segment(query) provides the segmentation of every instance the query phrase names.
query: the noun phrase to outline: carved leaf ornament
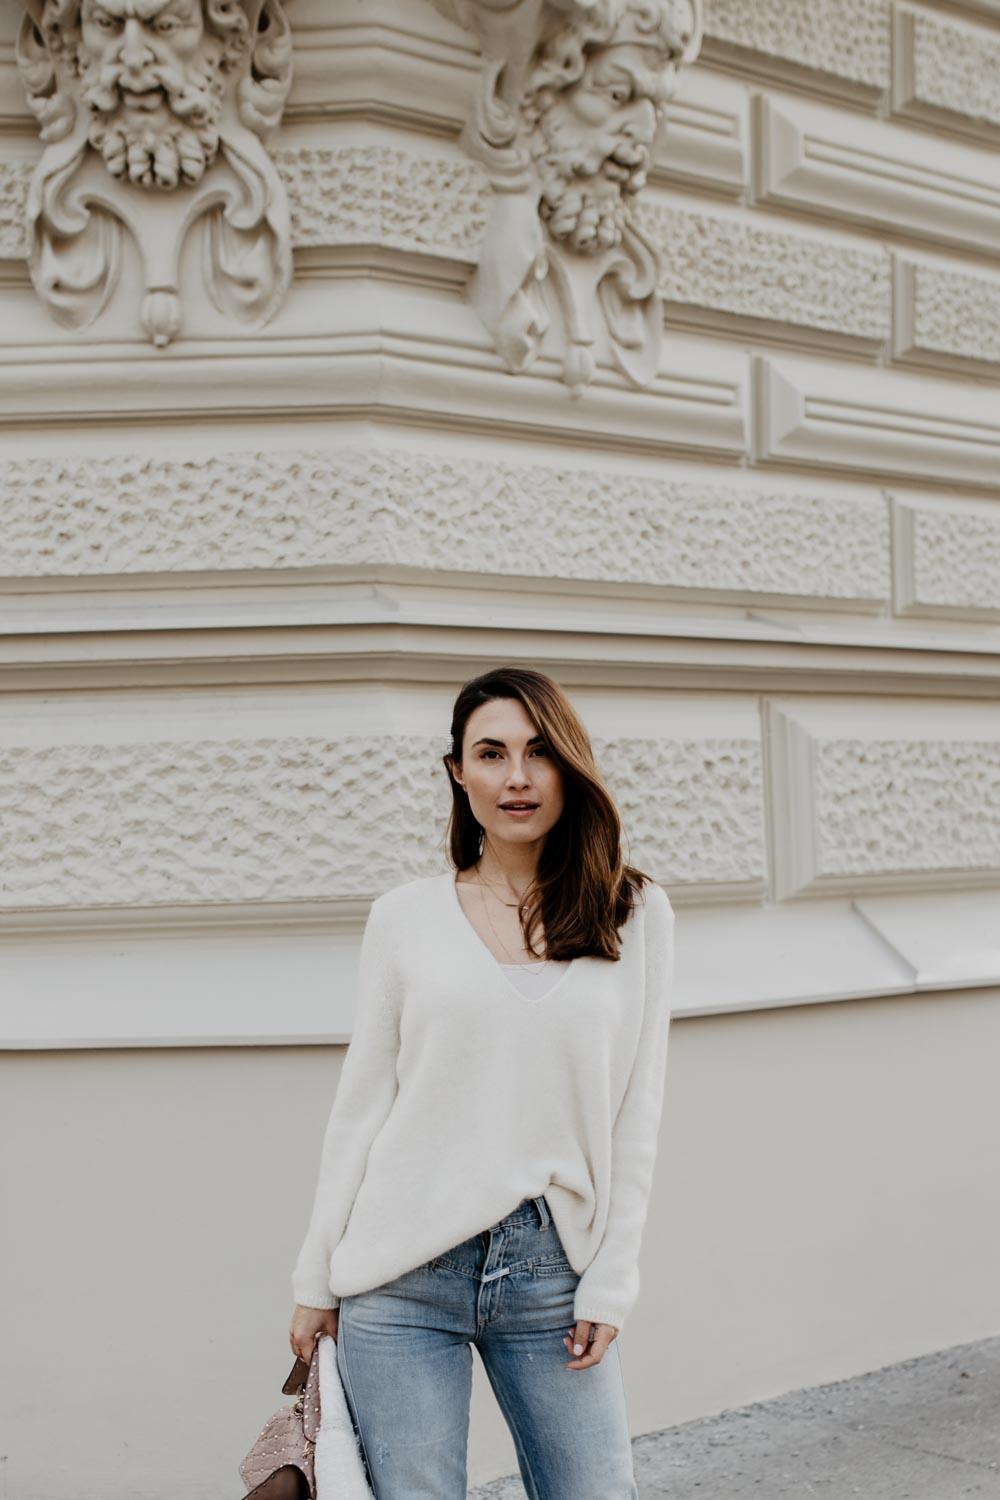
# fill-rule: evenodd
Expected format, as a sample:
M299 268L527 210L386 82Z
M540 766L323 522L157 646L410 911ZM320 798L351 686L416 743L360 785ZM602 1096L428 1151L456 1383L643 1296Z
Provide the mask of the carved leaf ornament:
M658 370L662 328L657 251L635 224L632 209L648 175L657 129L681 67L698 56L702 33L702 0L441 0L439 9L478 35L484 56L480 85L462 140L467 151L486 166L494 193L480 260L468 294L511 371L526 370L542 352L560 359L562 377L575 393L593 378L598 362L613 363L635 386L649 385Z
M280 120L293 76L291 36L281 0L28 0L17 43L17 62L44 147L28 196L29 266L35 287L59 323L74 330L89 326L121 289L126 236L138 252L142 287L138 312L145 335L159 348L168 345L182 328L181 254L193 229L201 235L204 285L215 308L235 321L259 327L280 307L291 279L290 223L285 191L264 146Z

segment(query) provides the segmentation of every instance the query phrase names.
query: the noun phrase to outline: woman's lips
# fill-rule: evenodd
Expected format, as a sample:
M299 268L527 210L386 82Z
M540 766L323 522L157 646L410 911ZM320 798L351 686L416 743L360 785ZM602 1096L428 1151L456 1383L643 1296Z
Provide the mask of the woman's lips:
M517 819L525 819L538 810L537 805L525 808L513 808L501 807L501 810L507 815Z

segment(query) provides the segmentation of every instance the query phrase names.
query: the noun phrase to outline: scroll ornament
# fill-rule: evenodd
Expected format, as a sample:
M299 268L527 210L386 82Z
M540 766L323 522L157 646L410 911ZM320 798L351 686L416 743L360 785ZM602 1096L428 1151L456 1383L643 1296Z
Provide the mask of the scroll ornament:
M462 138L466 150L485 165L493 192L481 257L467 292L510 370L525 371L542 351L561 356L562 378L576 393L593 378L598 361L614 364L636 387L650 384L658 370L662 331L658 251L635 223L633 208L649 172L656 133L682 65L695 60L701 45L703 0L437 0L444 13L477 33L484 56L480 87Z
M192 232L200 235L204 284L215 308L238 322L260 327L273 315L285 297L291 278L290 223L285 191L264 145L280 122L292 77L292 45L282 0L28 0L17 43L17 62L44 145L28 196L29 266L35 288L59 323L74 330L88 326L126 285L126 235L137 249L141 280L140 317L144 333L158 348L170 344L182 327L182 256Z

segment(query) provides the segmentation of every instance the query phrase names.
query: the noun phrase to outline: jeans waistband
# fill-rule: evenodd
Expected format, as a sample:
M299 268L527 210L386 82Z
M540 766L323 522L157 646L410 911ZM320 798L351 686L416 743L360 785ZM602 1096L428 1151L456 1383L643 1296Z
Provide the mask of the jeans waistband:
M512 1211L499 1222L503 1224L512 1224L525 1223L537 1218L541 1228L547 1227L551 1221L551 1213L544 1195L533 1198L526 1198Z

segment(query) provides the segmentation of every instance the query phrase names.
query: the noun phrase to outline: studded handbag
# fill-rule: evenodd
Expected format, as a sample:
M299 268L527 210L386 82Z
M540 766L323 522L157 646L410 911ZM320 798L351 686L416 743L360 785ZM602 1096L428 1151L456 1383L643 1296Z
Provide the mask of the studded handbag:
M240 1466L240 1474L248 1488L247 1500L374 1500L361 1441L349 1409L338 1368L336 1339L321 1333L315 1344L310 1364L298 1358L281 1390L296 1397L295 1403L275 1411Z
M282 1388L283 1393L297 1397L293 1404L281 1407L269 1418L257 1439L238 1468L248 1492L246 1500L311 1500L316 1500L315 1443L320 1424L319 1345L317 1340L310 1364L298 1357Z

